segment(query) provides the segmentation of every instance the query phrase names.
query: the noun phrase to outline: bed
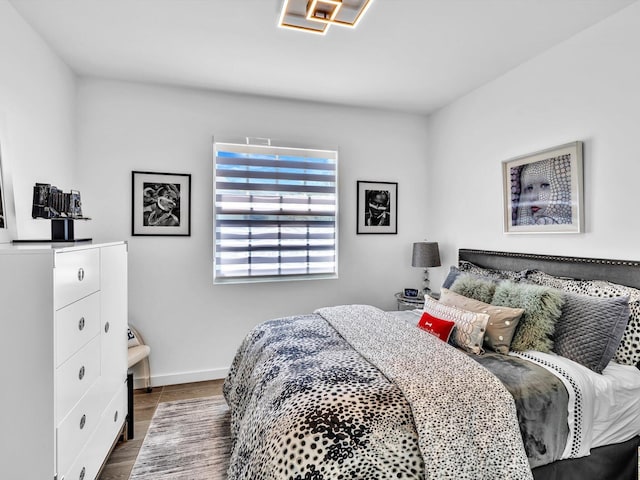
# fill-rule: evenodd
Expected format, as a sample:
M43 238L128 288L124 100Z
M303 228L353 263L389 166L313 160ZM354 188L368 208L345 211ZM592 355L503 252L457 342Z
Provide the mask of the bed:
M232 451L228 479L291 479L296 480L401 478L406 479L526 479L545 480L636 479L640 428L640 369L612 362L600 351L595 358L591 346L574 354L573 332L545 336L557 342L547 353L533 350L505 351L497 336L489 341L488 315L428 301L424 312L383 312L370 306L352 305L323 308L313 313L264 322L247 335L235 357L223 390L231 411ZM570 314L568 305L593 306L605 325L615 316L617 336L607 340L604 350L630 364L637 348L628 320L639 316L640 298L640 263L632 262L461 249L447 286L454 290L474 285L474 295L486 288L528 292L561 300L556 309L574 321L580 309ZM457 323L451 332L463 348L457 348L416 326L416 322L429 322L442 308L471 319L470 324ZM497 309L508 317L523 308L499 302ZM522 315L519 328L524 333L529 326L535 308ZM477 345L475 328L485 333L485 349ZM554 353L562 346L582 364ZM517 334L512 339L521 342L529 337ZM451 299L460 294L443 289ZM610 284L619 290L608 292Z

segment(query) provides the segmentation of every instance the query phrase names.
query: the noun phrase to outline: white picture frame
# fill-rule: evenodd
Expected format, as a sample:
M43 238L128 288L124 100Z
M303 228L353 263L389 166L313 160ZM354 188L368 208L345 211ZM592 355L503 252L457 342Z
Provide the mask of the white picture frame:
M504 215L504 232L508 234L529 233L582 233L584 220L583 203L583 149L582 142L576 141L507 160L502 162Z
M14 238L16 229L15 224L15 208L13 200L13 187L11 183L11 176L9 171L8 158L6 154L6 145L4 131L3 119L0 117L0 218L0 244L5 243L11 243Z

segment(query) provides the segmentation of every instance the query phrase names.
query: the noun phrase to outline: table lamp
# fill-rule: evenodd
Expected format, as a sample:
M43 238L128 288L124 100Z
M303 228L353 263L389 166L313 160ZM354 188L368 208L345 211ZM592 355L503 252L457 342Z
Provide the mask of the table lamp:
M417 242L413 244L412 267L420 267L424 268L423 287L423 296L429 295L431 291L429 287L428 267L432 267L441 266L438 244L437 242Z

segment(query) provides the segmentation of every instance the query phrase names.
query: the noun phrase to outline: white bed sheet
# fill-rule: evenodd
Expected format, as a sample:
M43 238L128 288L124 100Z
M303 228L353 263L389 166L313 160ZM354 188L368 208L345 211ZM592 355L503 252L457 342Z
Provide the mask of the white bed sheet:
M612 361L600 375L575 362L559 355L529 351L524 353L557 365L569 373L578 385L582 393L581 409L582 417L582 432L585 436L579 456L588 454L589 449L611 444L624 442L640 434L640 371L634 366L622 365ZM569 418L570 436L574 433L575 423L574 413L572 409L573 393L567 384L570 397ZM567 449L563 458L568 458L570 453ZM552 372L554 370L541 365Z
M595 389L596 399L594 410L592 447L596 447L626 441L640 434L640 370L634 366L622 365L612 361L605 369L601 375L591 372Z

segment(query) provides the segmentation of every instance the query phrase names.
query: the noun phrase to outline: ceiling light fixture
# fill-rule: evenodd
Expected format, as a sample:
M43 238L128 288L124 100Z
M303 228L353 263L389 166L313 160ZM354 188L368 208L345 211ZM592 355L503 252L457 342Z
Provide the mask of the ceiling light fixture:
M331 25L337 25L355 28L371 4L373 0L284 0L278 27L287 28L325 35Z

